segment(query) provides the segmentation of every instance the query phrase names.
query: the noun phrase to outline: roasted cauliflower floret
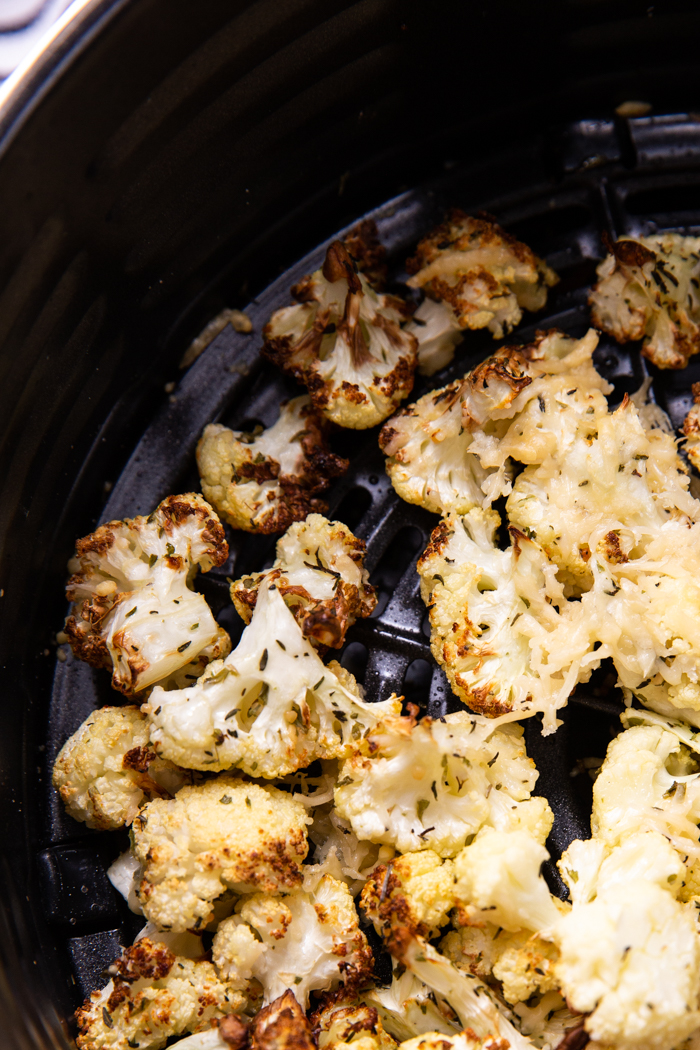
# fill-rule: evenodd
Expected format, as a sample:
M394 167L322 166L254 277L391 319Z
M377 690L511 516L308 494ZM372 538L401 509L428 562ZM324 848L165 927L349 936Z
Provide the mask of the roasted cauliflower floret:
M329 991L343 984L351 989L366 983L371 977L373 957L365 936L359 929L359 921L352 897L345 883L324 874L312 892L297 891L279 896L259 893L245 899L237 906L237 913L220 924L213 943L213 960L222 975L246 981L255 978L263 985L265 1001L269 1002L290 987L300 1003L306 1009L311 991Z
M685 418L682 430L685 437L685 452L696 470L700 471L700 383L693 383L692 388L694 403Z
M501 982L505 1001L514 1004L527 1001L533 994L543 994L559 988L554 968L559 953L555 945L530 931L510 932L490 922L477 926L463 926L447 933L440 944L440 951L459 968L486 979L492 976Z
M425 717L418 725L413 717L389 719L372 730L362 742L361 747L341 768L334 798L338 814L348 820L358 838L393 846L401 853L429 848L442 856L454 856L485 823L503 829L542 824L543 839L551 826L551 814L545 799L529 799L538 775L523 746L521 726L508 725L492 733L490 725L459 712L437 722Z
M628 831L622 835L620 844L609 846L600 838L572 842L559 861L558 867L568 887L571 900L574 905L587 903L608 887L638 879L654 882L673 896L686 900L684 892L686 869L684 862L665 836L657 831Z
M454 208L444 222L418 244L415 255L407 261L408 287L423 289L431 298L448 304L461 328L476 329L487 327L498 340L520 323L523 309L536 311L545 306L548 288L557 283L558 276L524 244L505 232L496 222L486 217L474 218Z
M142 866L139 898L146 916L162 928L177 931L202 928L213 915L213 901L228 889L241 893L257 890L272 892L294 888L301 884L301 864L308 850L306 828L309 821L305 806L273 786L262 786L225 775L198 785L182 788L172 800L155 800L144 807L133 826L133 852Z
M620 343L644 339L642 353L660 368L683 368L691 356L700 350L700 238L671 233L662 233L639 238L625 237L607 245L609 253L597 269L598 281L590 293L589 300L594 326L610 333Z
M289 988L274 1001L261 1009L254 1019L251 1027L250 1040L252 1050L316 1050L311 1027L302 1009L291 990ZM235 1045L231 1050L240 1050Z
M672 1050L700 1024L697 1005L700 988L700 949L693 907L676 902L671 894L650 880L629 878L600 890L592 902L575 905L571 912L562 916L554 935L561 954L555 970L569 1006L587 1015L584 1027L594 1042L627 1050Z
M186 767L212 771L238 767L252 776L277 777L305 767L317 758L344 758L365 731L387 715L399 713L400 703L395 699L373 704L362 701L354 678L335 662L325 666L312 646L304 639L301 630L274 584L263 586L258 593L255 612L236 650L222 663L212 664L195 686L177 691L154 689L145 708L152 723L151 737L161 755Z
M401 326L410 315L410 307L400 298L376 293L355 267L344 245L335 240L328 249L322 269L305 278L291 290L298 304L277 311L265 327L263 354L307 386L314 407L332 421L346 427L361 429L373 426L387 418L412 389L417 349L417 339Z
M224 562L229 554L223 528L212 508L196 493L167 497L150 516L105 523L92 534L77 541L73 573L65 591L73 606L65 627L74 655L97 667L112 668L112 686L130 696L168 678L212 644L221 646L221 632L204 597L190 588L191 579L199 566L204 572Z
M144 938L126 950L113 966L114 976L102 990L94 992L76 1014L79 1031L77 1042L78 1050L126 1050L137 1045L144 1050L160 1050L170 1037L209 1029L213 1019L240 1012L248 1007L247 997L239 987L219 977L212 963L175 956L164 946Z
M223 519L235 528L253 532L266 533L282 531L295 521L302 521L310 512L324 512L328 506L317 496L329 486L330 479L346 472L348 461L332 453L328 446L326 421L313 410L308 396L301 396L282 404L277 422L267 429L250 433L234 431L220 424L209 424L204 430L197 448L197 461L203 493Z
M450 1007L433 994L432 990L401 964L395 964L391 984L369 988L362 993L362 1000L376 1010L386 1031L400 1042L426 1032L438 1031L447 1034L453 1034L461 1029L456 1015Z
M435 513L465 513L474 506L485 506L511 490L511 461L538 464L570 442L579 421L595 412L607 412L606 394L612 389L593 367L592 358L598 339L593 329L580 341L555 330L539 334L532 344L504 347L459 380L428 394L399 412L383 428L378 439L387 458L386 469L398 494L409 503L416 503Z
M149 723L136 706L102 708L93 712L61 748L54 765L53 782L71 817L97 830L110 830L132 823L144 801L175 790L183 785L187 774L157 757L149 739Z
M277 543L277 557L271 569L242 578L231 585L231 598L237 610L246 623L250 622L261 585L274 583L300 626L305 638L320 647L341 648L347 629L359 618L369 617L376 605L376 594L363 563L366 545L340 521L330 521L318 514L311 514L305 521L292 525Z
M439 1031L425 1033L405 1041L401 1044L402 1050L502 1050L505 1041L489 1036L480 1039L473 1030L467 1028L461 1032L447 1036Z
M463 332L450 307L444 303L438 302L428 298L417 308L411 320L406 326L406 330L416 337L418 344L417 356L419 373L430 376L448 365L453 359L456 347L462 341Z
M317 1037L319 1050L347 1050L350 1046L355 1050L395 1050L397 1042L383 1027L377 1009L357 1000L348 999L343 994L338 1001L335 995L330 995L330 1001L315 1010L310 1020Z
M380 243L378 229L375 221L371 219L364 219L344 236L342 243L369 284L377 291L381 291L386 283L387 277L386 248Z
M398 927L409 929L421 936L433 936L447 923L450 911L456 904L454 889L454 863L450 860L442 860L432 849L398 856L388 864L377 866L361 892L361 906L380 934L387 937Z

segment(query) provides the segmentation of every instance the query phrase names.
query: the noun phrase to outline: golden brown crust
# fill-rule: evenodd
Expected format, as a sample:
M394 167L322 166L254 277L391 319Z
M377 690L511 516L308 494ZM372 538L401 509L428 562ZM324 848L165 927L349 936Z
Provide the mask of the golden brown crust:
M634 240L621 240L609 245L609 249L621 265L626 266L642 268L645 264L656 261L656 254L651 250L642 244Z
M289 989L266 1007L259 1011L252 1024L251 1031L251 1050L316 1050L310 1025L301 1007Z
M250 1033L249 1030L249 1023L244 1021L239 1017L235 1015L230 1015L219 1021L218 1027L220 1036L231 1048L231 1050L244 1050L249 1044Z
M482 212L475 218L470 216L461 209L453 208L447 214L446 219L418 244L415 255L406 261L406 270L411 276L433 261L447 248L457 251L468 250L472 245L472 240L477 238L483 246L504 241L519 261L536 266L537 258L529 247L501 228L493 217ZM460 227L469 222L469 233L460 232Z
M393 870L393 861L388 864L377 866L368 879L362 891L360 900L363 908L372 915L372 921L381 923L385 938L398 932L407 937L428 937L430 932L427 925L414 919L401 880Z
M343 242L345 247L367 280L375 289L380 290L384 287L387 277L386 250L379 240L378 231L375 221L371 219L365 219L352 229L345 237Z

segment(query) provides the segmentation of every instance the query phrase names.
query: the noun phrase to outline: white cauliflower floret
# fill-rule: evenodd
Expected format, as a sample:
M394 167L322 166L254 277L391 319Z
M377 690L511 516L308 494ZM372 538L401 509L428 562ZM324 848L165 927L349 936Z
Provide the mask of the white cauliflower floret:
M334 662L326 666L305 638L279 591L272 584L259 590L255 612L237 647L224 662L211 665L199 681L188 689L166 692L156 687L144 708L152 721L151 737L160 754L186 767L215 771L236 766L252 776L277 777L303 768L318 758L344 758L362 734L388 714L398 713L401 704L395 698L376 704L363 702L354 678Z
M684 236L676 233L662 233L641 237L626 237L607 245L609 253L597 269L598 279L589 296L593 323L599 328L610 333L620 343L644 339L642 353L660 368L683 368L691 356L700 350L700 238Z
M593 902L575 905L571 912L562 916L554 935L561 954L555 970L569 1006L588 1015L584 1027L594 1042L627 1050L672 1050L700 1024L697 1002L700 989L700 946L692 907L678 903L669 893L648 879L626 879L601 889Z
M610 743L604 763L593 787L593 808L591 822L594 837L609 846L617 846L629 836L641 831L654 831L666 837L682 858L699 859L698 828L700 821L700 764L675 733L669 731L662 725L637 725L623 732Z
M326 437L327 423L312 409L309 396L301 396L282 404L277 422L267 429L260 428L250 433L234 431L220 424L209 424L204 430L197 448L197 461L203 493L224 520L236 528L252 532L266 533L282 531L295 521L302 521L311 511L324 512L328 506L317 496L329 486L330 479L345 472L348 462L330 451Z
M554 965L558 957L558 951L555 945L539 936L528 931L513 933L487 922L479 926L463 926L446 934L439 946L442 953L461 969L486 979L492 976L502 983L503 995L507 1002L514 1004L526 1001L534 994L544 994L558 988L558 982L554 970Z
M380 934L389 938L396 929L410 930L421 936L434 936L448 921L450 911L456 905L454 861L443 860L433 851L425 850L398 856L388 864L377 866L365 884L361 896L362 909Z
M691 387L694 401L693 405L686 416L684 421L682 430L685 437L685 451L690 461L696 469L700 472L700 383L694 383Z
M379 442L388 459L385 467L398 494L408 502L416 503L435 513L465 513L474 506L485 506L511 490L511 460L536 464L568 444L580 420L596 412L607 412L605 394L612 389L595 370L591 359L599 338L593 329L580 341L555 330L538 335L532 344L504 347L459 380L426 395L396 414L381 430Z
M183 784L187 774L157 757L149 739L149 723L136 706L108 707L94 711L65 743L57 756L53 771L53 783L71 816L97 830L115 829L132 822L144 801L174 791Z
M558 920L559 912L540 870L542 863L550 857L547 851L527 830L503 832L484 826L471 845L465 847L455 860L454 870L456 881L453 891L469 921L487 920L515 933L523 929L537 932L548 931Z
M150 516L106 523L76 543L76 556L71 565L75 570L67 585L66 595L74 605L64 627L75 655L96 667L112 668L112 686L129 696L138 693L174 674L210 645L221 645L221 632L204 597L190 588L191 580L198 566L205 572L225 561L229 553L223 529L213 509L196 493L167 497Z
M278 897L260 893L245 899L239 904L236 915L224 920L220 925L213 942L213 959L221 974L246 981L253 977L262 984L266 1003L273 1000L287 988L292 988L300 1004L306 1009L311 991L332 990L342 983L351 988L361 985L372 975L372 953L362 932L352 897L345 884L325 874L312 892L296 891Z
M573 905L586 904L607 887L640 879L655 883L675 896L682 894L686 870L685 865L666 837L657 831L641 831L626 833L619 844L610 846L600 839L574 840L563 854L557 865L569 889Z
M316 1009L310 1019L313 1030L317 1037L319 1050L346 1050L351 1047L355 1050L395 1050L397 1042L384 1028L377 1009L355 999L348 999L344 994L339 998L336 993L328 997L330 1001Z
M303 279L292 291L299 304L276 311L264 329L264 354L307 386L314 407L332 421L346 427L362 429L373 426L387 418L412 389L417 347L416 337L403 329L402 324L410 315L410 307L398 297L378 294L357 271L344 245L335 240L328 249L322 269Z
M241 1012L249 1006L247 996L231 983L220 978L211 962L192 960L174 955L163 945L143 939L125 951L112 967L115 976L102 990L93 992L76 1014L79 1032L76 1042L79 1050L127 1050L138 1045L143 1050L160 1050L170 1037L209 1029L213 1019Z
M393 846L402 853L429 848L442 856L454 856L485 823L503 830L542 824L543 839L551 828L551 814L545 799L529 799L538 775L522 744L522 727L509 725L493 732L489 723L458 712L438 721L426 718L416 725L414 718L389 719L370 732L359 749L341 768L334 798L338 813L349 821L358 838Z
M293 524L277 542L276 559L271 569L244 577L231 584L231 598L237 610L246 623L250 622L260 586L274 583L300 626L305 637L319 646L338 648L342 646L348 628L359 618L369 617L376 606L376 594L364 565L366 544L355 536L341 521L330 521L318 514L311 514L305 521Z
M261 786L226 775L180 790L173 800L155 800L144 807L133 826L133 851L142 868L139 898L146 916L162 928L178 931L202 928L213 915L212 902L229 888L243 894L257 889L269 892L293 888L301 884L301 864L307 852L306 824L309 820L304 806L284 792L270 786Z
M453 358L456 346L462 341L463 335L462 330L450 307L428 298L417 308L411 320L406 326L406 330L416 337L418 344L417 356L419 373L430 376L448 365Z
M437 1031L446 1034L454 1034L461 1028L453 1010L438 997L409 970L398 964L394 969L390 985L371 988L362 994L363 1001L376 1010L387 1032L401 1042L423 1033Z
M524 244L500 228L497 223L484 217L474 219L458 209L452 209L444 222L419 243L415 256L407 261L406 268L413 276L407 281L410 287L423 289L431 298L447 303L461 328L476 329L486 327L499 340L520 322L523 309L536 311L545 306L548 288L558 282L558 276Z

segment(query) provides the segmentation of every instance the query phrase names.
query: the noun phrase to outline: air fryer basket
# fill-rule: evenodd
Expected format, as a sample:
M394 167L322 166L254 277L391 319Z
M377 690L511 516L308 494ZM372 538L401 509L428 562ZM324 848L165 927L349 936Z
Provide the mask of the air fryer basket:
M55 632L62 624L64 568L74 540L101 521L150 511L167 493L199 488L193 449L205 423L218 420L235 427L275 421L279 402L298 388L258 355L262 328L273 310L289 301L290 284L319 265L329 240L367 213L375 218L390 255L392 281L401 282L408 251L450 205L486 210L547 260L562 277L542 314L526 318L509 342L527 341L536 329L558 326L578 336L588 328L587 292L602 252L601 236L669 229L700 233L700 119L686 111L694 104L699 20L691 4L652 9L610 3L604 15L585 2L542 5L533 24L515 4L474 5L381 3L199 3L164 0L95 0L83 22L5 110L0 136L0 435L3 439L0 586L3 733L0 737L0 816L5 834L0 893L0 1000L10 1047L62 1046L61 1020L103 979L102 971L140 926L105 878L106 867L127 842L126 835L93 833L68 818L48 785L57 749L93 708L115 701L107 675L72 659L56 660ZM373 431L336 433L335 448L351 459L350 471L330 489L330 510L368 543L367 565L380 596L377 614L351 628L341 658L376 701L396 690L434 716L459 707L432 658L414 564L438 518L394 496ZM604 669L573 695L556 736L542 738L536 720L525 722L528 748L541 773L537 788L557 815L549 846L554 860L573 838L589 834L590 780L578 760L603 756L622 707ZM688 409L700 362L678 373L657 372L640 358L638 346L620 347L603 336L595 360L620 399L652 372L654 396L678 427ZM276 539L229 532L230 560L196 582L235 641L243 627L229 602L226 579L270 563ZM254 325L250 336L226 328L186 373L177 364L190 339L223 305L244 307ZM451 366L429 382L419 378L412 398L461 374L497 346L484 332L468 334ZM614 117L614 105L639 96L676 116ZM498 37L497 56L485 54L479 42ZM547 874L555 893L564 891L552 864ZM677 48L673 70L663 66L671 43ZM492 63L502 64L503 75L491 86ZM547 74L532 79L536 61Z

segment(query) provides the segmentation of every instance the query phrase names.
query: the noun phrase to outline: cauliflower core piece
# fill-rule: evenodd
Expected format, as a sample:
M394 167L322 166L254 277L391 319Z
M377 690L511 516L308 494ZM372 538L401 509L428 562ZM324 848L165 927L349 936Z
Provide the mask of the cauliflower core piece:
M443 303L436 302L431 299L425 299L415 312L411 320L406 326L406 330L416 337L418 344L417 357L419 374L429 376L446 367L453 359L456 347L462 341L463 333L450 307Z
M589 296L593 325L608 332L620 343L643 339L642 354L660 368L683 368L691 356L700 350L700 238L671 233L663 233L637 238L625 237L607 245L609 253L597 269L598 279Z
M154 690L144 708L152 722L151 737L161 755L186 767L214 771L236 766L252 776L278 777L307 766L317 758L344 758L364 733L388 714L399 714L400 702L393 698L377 704L363 702L354 678L335 662L325 666L312 646L305 640L298 625L274 583L259 589L254 616L244 632L237 648L223 663L212 664L193 687L177 691Z
M292 988L300 1004L306 1009L311 991L330 990L343 983L351 990L371 978L373 958L365 936L359 929L359 921L352 897L346 884L324 874L312 892L297 891L280 896L258 893L239 903L237 914L221 922L213 943L213 959L221 974L247 981L253 976L263 985L265 1001L273 1000L287 988Z
M230 982L220 979L212 963L175 956L164 946L144 938L126 950L113 966L114 976L102 990L93 992L76 1014L79 1032L76 1043L79 1050L127 1050L138 1045L143 1050L160 1050L170 1037L209 1029L213 1019L242 1011L247 1005L247 996Z
M133 826L133 852L143 868L139 897L145 916L162 928L177 931L202 928L212 917L214 900L230 888L238 893L262 890L269 892L293 888L301 884L301 864L307 852L306 807L275 787L253 784L225 775L198 785L182 788L172 800L155 800L144 807Z
M444 857L455 855L486 823L504 830L542 824L543 840L551 827L551 813L545 799L529 799L538 775L533 763L526 755L520 726L508 725L492 733L491 726L458 711L437 722L427 717L417 724L414 718L388 719L369 733L358 751L340 769L334 804L339 815L348 820L358 839L391 845L401 853L429 848Z
M209 424L204 430L197 448L197 461L203 493L224 520L235 528L253 532L267 533L281 531L295 521L301 521L311 512L324 512L328 506L316 496L328 487L330 479L347 471L348 461L333 454L328 447L325 420L314 412L308 396L301 396L282 404L277 422L268 429L253 433L235 432L220 424Z
M538 334L533 344L504 347L459 380L427 394L398 413L382 428L378 442L388 458L386 468L396 492L404 499L439 514L465 513L474 506L485 506L511 491L511 460L539 464L569 441L579 419L592 415L590 409L607 412L606 394L612 389L595 370L591 358L599 339L593 329L580 341L554 330Z
M144 801L161 795L182 785L185 774L157 756L149 740L149 723L136 706L102 708L92 713L61 748L54 765L53 782L71 817L97 830L115 829L132 822Z
M97 667L111 668L113 687L130 696L168 678L212 644L221 647L222 634L204 597L189 587L197 565L205 572L227 560L228 548L221 523L210 506L196 493L167 497L150 516L106 523L76 543L75 571L68 583L66 593L73 606L65 627L74 655Z
M237 610L246 623L250 623L260 587L274 583L297 621L305 638L320 647L341 648L347 629L359 618L369 617L376 606L376 593L369 581L369 575L363 564L366 545L340 521L331 522L317 514L311 514L305 521L292 525L277 543L277 557L271 569L245 577L231 584L231 598Z
M464 329L488 328L496 339L500 339L520 323L523 309L537 311L545 306L548 288L557 283L558 276L524 244L505 232L496 222L485 217L474 218L457 209L452 209L447 219L418 244L415 256L407 261L406 268L411 276L407 282L410 288L422 288L429 297L448 304L457 323Z
M377 294L356 269L344 245L336 240L328 249L322 269L303 279L292 291L299 304L276 311L264 329L264 354L307 386L314 408L341 426L361 429L373 426L387 418L412 389L417 349L416 337L400 327L410 314L410 307L398 297Z
M452 1009L433 997L432 990L409 970L398 964L394 970L390 986L369 988L362 995L363 1001L376 1010L386 1031L401 1043L423 1033L440 1032L446 1034L456 1034L461 1027Z

